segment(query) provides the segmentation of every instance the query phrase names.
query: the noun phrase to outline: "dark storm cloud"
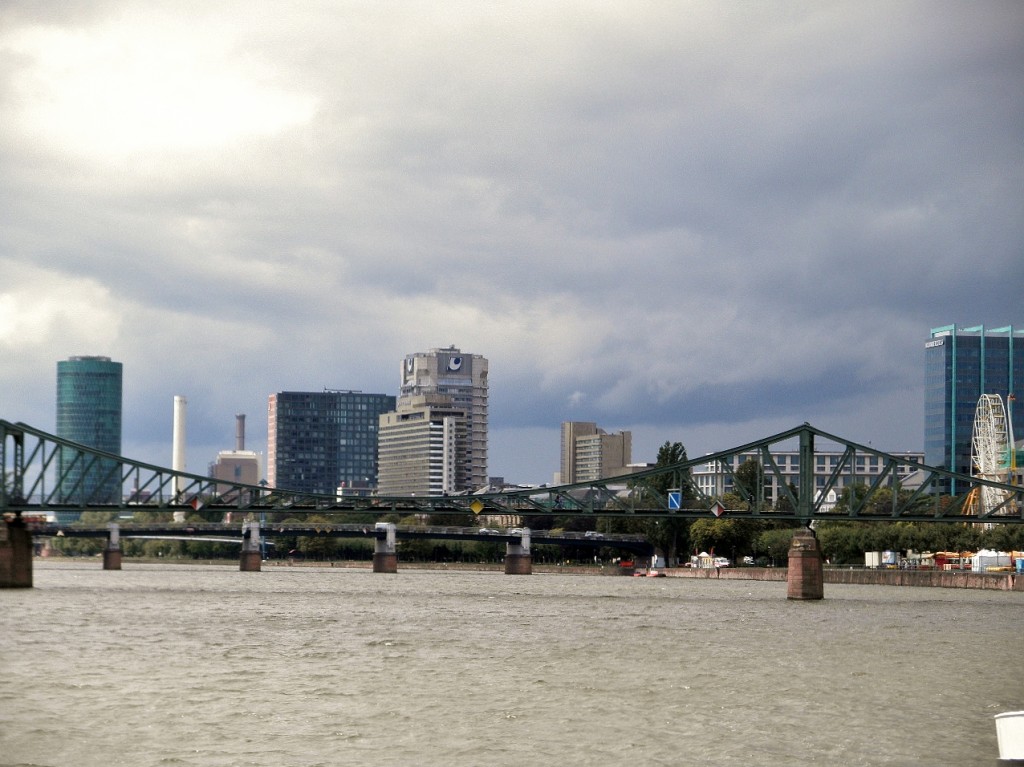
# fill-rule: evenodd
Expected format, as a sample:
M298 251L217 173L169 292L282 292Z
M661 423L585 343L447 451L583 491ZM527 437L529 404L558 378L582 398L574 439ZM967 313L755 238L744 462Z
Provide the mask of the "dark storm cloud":
M338 2L292 9L227 3L157 6L126 1L56 11L9 3L3 10L0 149L0 255L6 279L0 290L0 346L7 359L2 418L52 424L54 361L71 354L109 354L126 363L126 442L158 453L169 439L171 396L189 396L194 456L230 446L234 412L248 412L251 443L264 438L266 395L285 389L353 388L394 393L402 355L452 343L491 359L491 471L515 479L548 480L554 458L513 441L546 432L555 445L561 419L596 420L608 428L634 428L636 459L650 459L664 439L680 439L695 453L804 422L898 449L921 446L922 343L933 325L1013 323L1024 278L1024 97L1018 84L1024 58L1024 11L1018 3L632 4L524 3L513 8L408 2L384 8Z

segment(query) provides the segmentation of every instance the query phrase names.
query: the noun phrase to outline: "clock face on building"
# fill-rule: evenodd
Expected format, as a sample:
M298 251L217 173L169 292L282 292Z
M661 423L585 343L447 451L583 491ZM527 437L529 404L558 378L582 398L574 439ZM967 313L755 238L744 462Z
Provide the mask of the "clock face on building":
M461 356L457 356L449 358L447 367L449 371L456 371L460 370L463 361Z

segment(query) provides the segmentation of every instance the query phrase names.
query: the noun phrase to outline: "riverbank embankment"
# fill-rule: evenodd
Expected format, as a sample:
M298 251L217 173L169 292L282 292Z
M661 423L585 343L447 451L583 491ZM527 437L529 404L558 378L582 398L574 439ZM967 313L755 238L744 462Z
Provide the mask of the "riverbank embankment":
M1024 575L1009 572L989 573L978 573L967 571L863 569L826 567L823 572L824 584L847 584L981 589L1009 591L1024 591ZM786 581L787 568L769 568L743 567L706 569L671 568L664 570L667 577L772 581Z
M977 573L969 571L901 570L826 567L823 574L825 584L848 584L983 589L1009 591L1024 591L1024 575L1009 572L991 573ZM736 568L664 568L660 570L667 577L702 579L751 580L764 581L787 581L787 568L740 567ZM618 576L634 574L632 570L625 571L616 566L566 565L533 563L533 573L542 574L609 575ZM503 571L503 565L499 563L456 563L400 562L399 569L415 569L462 572L473 571ZM358 561L332 562L290 562L285 559L263 564L271 566L370 568L371 563Z
M979 573L968 571L902 570L826 567L823 572L825 584L875 585L1024 591L1024 575L1011 572ZM659 570L667 577L699 579L786 581L788 568L728 567L724 568L663 568ZM559 574L611 576L631 576L635 572L612 565L572 565L533 563L533 572L537 574ZM399 569L462 572L503 572L503 563L433 562L400 562ZM356 560L336 561L300 561L281 559L262 562L264 568L311 568L372 569L372 562ZM237 560L206 560L163 558L129 558L124 564L196 564L238 567ZM65 558L41 557L39 561L58 561Z

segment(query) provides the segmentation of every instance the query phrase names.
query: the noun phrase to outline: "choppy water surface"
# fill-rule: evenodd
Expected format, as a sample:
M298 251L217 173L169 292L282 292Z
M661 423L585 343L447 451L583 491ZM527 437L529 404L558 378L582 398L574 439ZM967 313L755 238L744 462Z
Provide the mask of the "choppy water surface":
M848 765L991 764L998 758L993 715L1024 708L1024 593L828 585L822 602L787 602L784 583L419 571L382 575L363 570L275 568L248 574L223 566L148 566L127 562L121 572L105 572L94 562L35 564L35 589L0 591L0 765L92 766L349 765Z

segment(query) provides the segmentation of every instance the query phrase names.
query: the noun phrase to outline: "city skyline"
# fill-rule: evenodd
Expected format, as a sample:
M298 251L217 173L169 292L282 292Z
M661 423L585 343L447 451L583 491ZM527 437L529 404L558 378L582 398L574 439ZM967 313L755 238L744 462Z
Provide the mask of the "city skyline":
M432 348L426 353L407 354L402 363L401 383L397 391L406 393L398 395L389 395L385 393L369 393L358 390L325 389L321 392L278 392L269 395L270 404L269 408L271 424L268 434L275 434L272 424L277 420L276 401L283 396L288 397L290 402L295 402L290 407L300 406L300 410L304 412L315 403L323 399L324 403L315 405L311 412L316 411L318 419L337 408L339 404L327 405L327 401L345 401L342 411L361 406L350 404L348 400L369 402L390 399L393 406L396 401L400 403L404 396L407 400L425 396L423 391L437 396L437 374L432 368L456 370L463 365L464 358L468 360L475 359L481 361L483 380L487 381L487 360L480 355L464 355L455 345L444 348ZM578 422L564 422L560 424L559 468L552 471L552 479L524 479L513 481L525 484L543 484L551 482L556 484L566 481L561 475L566 465L566 429L574 426L583 428L585 434L626 440L627 445L631 440L631 435L628 431L618 434L610 435L596 423ZM967 338L979 339L987 330L981 326L958 328L955 324L931 330L931 339L925 342L925 349L933 350L937 343L935 339L945 337L955 330L957 334L964 333ZM60 371L73 365L113 365L117 367L119 382L123 363L111 363L109 358L98 356L75 356L66 361L58 362L58 383L60 383ZM263 478L270 480L273 474L269 467L273 459L274 451L268 439L265 451L255 451L264 467ZM988 330L997 334L997 339L1005 340L1019 337L1022 331L1012 330L1012 326ZM235 414L235 445L238 450L239 427L244 438L244 426L240 427L239 423L244 424L246 414ZM922 451L890 446L875 446L886 452L897 454L919 453ZM428 363L421 371L423 375L413 376L414 364L419 365L423 360ZM322 430L327 422L316 421L312 426L315 430ZM361 479L369 480L366 469L361 469L358 473ZM309 437L296 431L292 428L293 433L308 443ZM653 463L653 459L638 459L635 463ZM62 409L60 392L58 392L58 414ZM414 379L427 386L412 386ZM1001 384L995 388L985 386L985 390L1000 390ZM353 477L339 477L342 484ZM973 370L968 375L975 376L980 374L978 370ZM177 394L174 398L175 406L182 396ZM219 448L218 454L229 452L226 448ZM623 463L630 463L627 450ZM959 467L960 471L969 473L969 468ZM698 458L700 454L692 454L690 458ZM974 381L974 386L980 386L980 381ZM193 473L203 473L193 469L188 469ZM208 464L211 468L215 462L211 460ZM491 472L489 476L503 476ZM471 363L467 363L467 370L471 369ZM316 492L329 492L322 488ZM577 437L571 437L570 441L576 441ZM190 451L186 443L186 455ZM309 491L309 488L294 488ZM941 461L933 465L944 465ZM574 477L567 481L577 481ZM136 456L125 455L130 459ZM277 486L271 480L270 485ZM706 454L713 451L702 451ZM928 403L922 403L924 408ZM472 400L466 399L467 404ZM1019 389L1019 382L1015 389ZM456 367L452 367L453 361Z
M266 451L265 400L271 392L332 388L394 393L395 362L412 350L458 345L490 359L488 472L516 482L549 482L559 465L559 425L565 421L595 422L612 432L630 432L635 461L653 460L662 442L681 441L692 458L807 423L858 442L898 451L923 449L924 336L945 323L999 327L1012 323L1024 281L1024 92L1024 6L1018 3L878 2L735 7L715 2L642 3L625 7L560 2L503 9L480 4L280 6L254 14L249 4L220 0L186 8L123 0L53 5L12 1L0 6L0 106L6 121L0 140L0 417L54 430L52 363L82 353L124 361L124 455L167 466L173 395L188 396L188 470L199 472L233 441L233 414L248 413L250 446Z

